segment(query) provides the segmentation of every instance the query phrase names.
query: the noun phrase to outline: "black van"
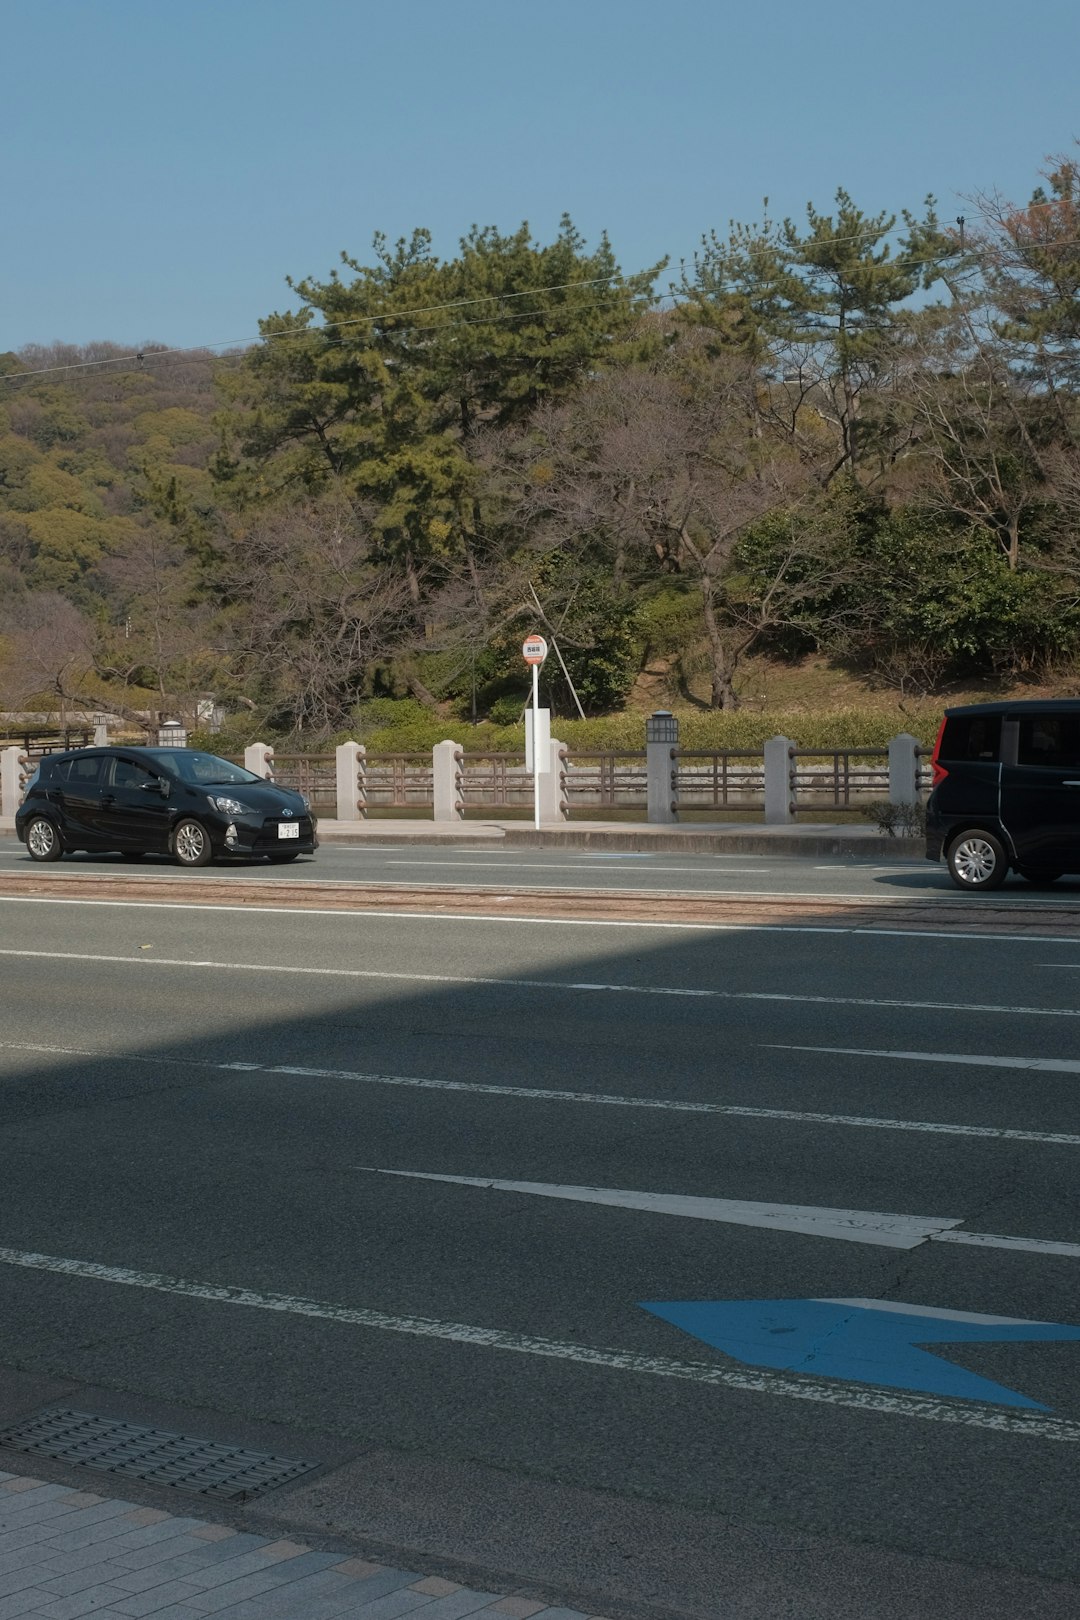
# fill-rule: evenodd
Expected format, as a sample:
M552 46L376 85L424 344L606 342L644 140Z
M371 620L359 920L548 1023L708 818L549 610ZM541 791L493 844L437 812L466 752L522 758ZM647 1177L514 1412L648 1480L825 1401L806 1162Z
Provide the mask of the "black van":
M952 880L965 891L998 888L1011 868L1033 883L1053 882L1064 873L1080 872L1080 699L977 704L946 710L932 757L932 790L927 807L927 858L936 861L944 855Z

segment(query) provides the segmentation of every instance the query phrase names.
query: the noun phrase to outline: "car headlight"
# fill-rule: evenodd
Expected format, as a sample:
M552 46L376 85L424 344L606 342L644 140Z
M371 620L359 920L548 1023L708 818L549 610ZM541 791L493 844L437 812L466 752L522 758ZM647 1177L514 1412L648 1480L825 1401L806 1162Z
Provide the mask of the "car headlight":
M210 804L220 812L230 815L240 815L245 813L245 807L240 802L231 797L215 796L208 796Z
M312 807L309 798L303 794L299 794L300 797L305 810L310 814Z

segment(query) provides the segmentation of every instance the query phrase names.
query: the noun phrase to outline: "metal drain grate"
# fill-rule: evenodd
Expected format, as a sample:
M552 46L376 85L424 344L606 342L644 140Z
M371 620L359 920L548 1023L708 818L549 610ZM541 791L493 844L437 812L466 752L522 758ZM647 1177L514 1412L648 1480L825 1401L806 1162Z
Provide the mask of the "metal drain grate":
M49 1411L0 1431L0 1447L55 1459L227 1501L243 1501L277 1487L312 1470L317 1465L250 1451L238 1447L197 1441L183 1435L128 1424L70 1410Z

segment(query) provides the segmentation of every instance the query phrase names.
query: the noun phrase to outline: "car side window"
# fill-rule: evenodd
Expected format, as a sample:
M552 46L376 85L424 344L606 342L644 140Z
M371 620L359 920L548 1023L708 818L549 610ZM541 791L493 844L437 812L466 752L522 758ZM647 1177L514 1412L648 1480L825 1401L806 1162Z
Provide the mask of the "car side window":
M1080 769L1080 715L1069 713L1050 713L1021 716L1019 726L1018 761L1020 765Z
M114 760L112 781L114 786L126 789L139 790L155 778L154 773L134 761L121 757Z
M99 756L88 756L84 757L76 755L72 758L67 776L67 784L73 788L83 788L100 784L102 777L103 758Z

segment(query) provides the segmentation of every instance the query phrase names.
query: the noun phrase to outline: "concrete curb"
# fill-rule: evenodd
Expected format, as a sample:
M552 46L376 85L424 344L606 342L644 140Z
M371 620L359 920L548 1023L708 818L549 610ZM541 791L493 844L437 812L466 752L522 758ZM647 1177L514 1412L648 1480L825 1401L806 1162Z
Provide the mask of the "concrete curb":
M647 824L575 823L542 827L539 831L528 824L514 821L461 823L453 826L425 821L395 820L343 823L327 818L319 821L319 839L324 846L362 847L367 844L474 847L500 845L524 848L575 849L606 851L765 855L814 858L916 859L924 855L923 839L888 837L868 828L820 824L798 827L745 824L728 827L713 825L656 826ZM14 818L0 819L0 837L14 837Z
M843 829L810 833L694 830L688 828L675 832L644 833L635 831L594 831L580 825L565 830L536 830L506 831L505 842L513 846L560 848L588 848L617 851L681 851L687 853L731 853L763 855L857 857L871 856L910 859L926 853L923 839L895 838L880 835L852 836Z

